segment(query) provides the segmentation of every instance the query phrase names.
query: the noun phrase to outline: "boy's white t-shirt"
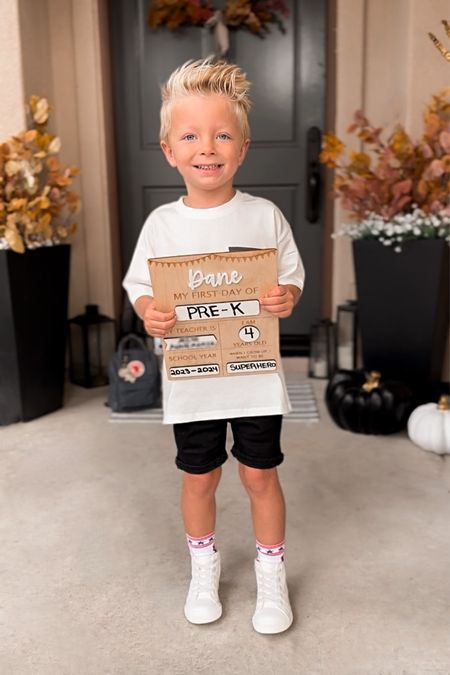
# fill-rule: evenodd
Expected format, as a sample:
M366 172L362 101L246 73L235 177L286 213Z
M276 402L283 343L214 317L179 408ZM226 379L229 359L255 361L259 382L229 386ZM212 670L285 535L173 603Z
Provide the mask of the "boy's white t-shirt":
M304 279L304 268L288 222L276 205L265 199L237 191L231 200L217 207L202 209L191 208L184 204L183 198L155 209L145 221L123 284L133 305L140 296L153 294L147 262L149 258L215 252L226 252L235 247L258 248L277 248L278 280L279 284L291 284L303 289ZM282 372L186 380L168 380L163 367L163 420L166 424L212 419L225 419L235 417L283 414L291 410L284 377Z

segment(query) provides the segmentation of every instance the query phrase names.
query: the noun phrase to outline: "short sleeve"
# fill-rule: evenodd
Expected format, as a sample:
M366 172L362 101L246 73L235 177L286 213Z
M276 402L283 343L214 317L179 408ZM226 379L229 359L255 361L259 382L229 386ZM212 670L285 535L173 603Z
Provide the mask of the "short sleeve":
M130 265L123 281L123 286L126 291L132 306L140 296L153 296L153 291L150 278L148 263L148 259L154 257L153 250L150 242L151 222L147 220L142 229L135 248Z
M275 212L275 218L277 234L278 264L278 283L285 285L293 285L303 290L305 278L305 271L300 254L293 236L292 230L288 222L278 207Z

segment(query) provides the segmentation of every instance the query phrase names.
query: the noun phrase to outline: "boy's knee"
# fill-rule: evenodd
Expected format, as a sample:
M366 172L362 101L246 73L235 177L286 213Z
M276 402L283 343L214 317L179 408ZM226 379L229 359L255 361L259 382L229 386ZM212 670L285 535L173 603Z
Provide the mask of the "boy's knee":
M192 494L194 494L199 497L206 496L215 492L221 476L221 466L212 471L202 474L191 474L185 472L183 476L184 480L184 487Z
M246 466L241 463L239 465L239 475L244 486L249 493L256 495L265 493L267 490L272 488L274 484L278 484L278 474L276 468L268 469L260 469Z

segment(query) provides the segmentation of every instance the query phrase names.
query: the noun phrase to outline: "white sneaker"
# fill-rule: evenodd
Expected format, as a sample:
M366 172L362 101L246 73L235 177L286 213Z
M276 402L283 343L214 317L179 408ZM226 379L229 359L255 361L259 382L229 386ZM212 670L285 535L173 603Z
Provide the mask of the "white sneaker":
M280 633L288 629L294 620L289 600L284 561L265 563L255 559L255 568L257 583L257 600L256 609L252 621L254 629L259 633L268 634Z
M222 607L218 595L218 590L221 567L220 564L220 556L219 552L201 556L191 556L192 577L184 609L184 613L188 621L195 624L203 624L215 621L221 617L222 613Z

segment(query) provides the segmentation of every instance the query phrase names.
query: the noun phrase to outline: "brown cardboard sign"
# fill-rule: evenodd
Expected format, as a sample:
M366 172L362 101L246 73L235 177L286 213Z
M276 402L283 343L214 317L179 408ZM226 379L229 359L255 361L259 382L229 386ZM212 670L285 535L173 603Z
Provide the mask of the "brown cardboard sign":
M173 380L178 379L277 372L280 363L278 319L260 306L259 299L277 284L277 249L251 250L158 258L148 260L156 307L161 311L175 310L178 319L173 329L163 339L164 357L168 378Z

